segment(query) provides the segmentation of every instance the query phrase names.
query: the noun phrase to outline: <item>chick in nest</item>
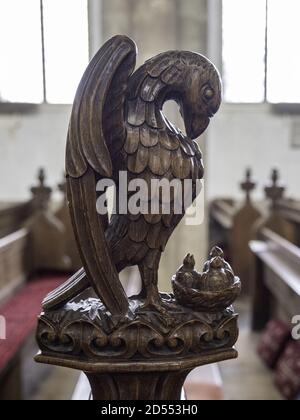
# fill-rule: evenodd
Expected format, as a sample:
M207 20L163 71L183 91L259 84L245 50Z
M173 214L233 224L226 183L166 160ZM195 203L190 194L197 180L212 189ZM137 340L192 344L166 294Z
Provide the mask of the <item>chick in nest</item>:
M179 268L176 273L176 281L186 288L193 288L197 289L199 287L199 283L201 276L194 268L195 266L195 260L193 255L189 254L186 254L188 255L184 258L183 263Z
M206 265L206 271L202 274L201 279L201 284L200 289L204 291L209 291L216 292L224 290L229 288L233 285L235 281L235 277L228 263L224 261L224 259L220 256L214 256Z

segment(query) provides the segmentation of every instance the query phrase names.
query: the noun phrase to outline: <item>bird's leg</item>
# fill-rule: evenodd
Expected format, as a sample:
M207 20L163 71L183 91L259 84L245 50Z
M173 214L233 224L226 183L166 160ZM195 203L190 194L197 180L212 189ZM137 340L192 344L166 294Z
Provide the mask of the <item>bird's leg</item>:
M141 288L140 292L134 295L130 296L130 299L135 300L145 300L147 296L146 288L144 287L144 283L145 282L141 281Z
M163 304L158 291L158 269L151 269L144 265L140 265L139 268L142 280L143 288L141 293L146 292L146 298L144 304L140 307L140 311L146 312L151 311L158 312L164 315L168 315L168 310Z

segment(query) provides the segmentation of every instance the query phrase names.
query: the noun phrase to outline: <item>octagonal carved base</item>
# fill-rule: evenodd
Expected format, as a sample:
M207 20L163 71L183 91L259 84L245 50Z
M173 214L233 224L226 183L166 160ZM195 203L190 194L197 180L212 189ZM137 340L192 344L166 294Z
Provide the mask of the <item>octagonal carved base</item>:
M92 388L93 398L97 400L113 400L117 399L132 400L178 400L186 377L191 370L199 366L237 357L237 353L233 347L238 337L237 316L231 307L222 312L212 314L195 312L178 304L172 295L160 294L164 305L168 310L168 314L141 311L142 302L135 299L130 299L130 309L126 319L119 319L111 317L99 300L92 298L66 304L63 308L42 313L39 319L37 334L37 340L42 352L35 357L37 362L52 364L81 370L86 373Z

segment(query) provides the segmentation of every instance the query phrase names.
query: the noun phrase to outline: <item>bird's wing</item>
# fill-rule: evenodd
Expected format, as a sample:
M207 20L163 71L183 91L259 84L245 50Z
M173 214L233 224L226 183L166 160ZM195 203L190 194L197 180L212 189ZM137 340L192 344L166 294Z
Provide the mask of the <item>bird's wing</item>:
M136 46L130 39L124 36L116 36L105 43L88 66L79 85L75 98L69 127L66 156L66 166L68 193L72 221L84 268L95 291L107 308L113 314L121 314L126 312L128 308L128 300L121 284L106 241L104 224L107 220L101 220L96 210L96 178L101 177L111 178L117 161L116 155L122 147L126 137L126 128L124 122L124 98L128 79L134 69L136 58Z
M111 177L113 169L112 157L110 153L117 146L121 148L126 137L126 129L124 123L124 102L128 79L135 67L136 55L136 47L133 41L124 36L115 36L104 44L89 64L80 82L75 98L69 127L66 158L66 171L69 176L77 178L83 175L90 165L96 172L105 177Z

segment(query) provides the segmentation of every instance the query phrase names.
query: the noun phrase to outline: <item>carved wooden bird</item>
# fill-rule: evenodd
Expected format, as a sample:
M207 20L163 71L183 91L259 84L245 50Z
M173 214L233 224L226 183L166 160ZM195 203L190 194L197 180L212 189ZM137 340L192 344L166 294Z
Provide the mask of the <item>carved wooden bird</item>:
M137 52L135 42L124 36L115 36L103 45L88 66L77 90L69 126L66 155L66 167L69 204L75 233L84 267L62 286L48 295L42 304L46 310L64 304L91 285L109 311L114 315L127 313L128 299L117 275L124 267L138 265L142 282L143 309L162 311L162 304L158 290L158 269L161 255L172 232L185 214L175 214L171 206L170 214L115 214L109 219L99 215L96 210L96 182L102 178L112 178L118 186L118 171L127 171L129 180L140 178L150 184L152 179L178 179L182 182L189 178L195 181L203 177L202 155L194 139L204 132L211 118L219 108L221 97L221 86L218 72L211 62L201 55L190 52L171 51L157 55L134 72ZM183 135L162 113L163 104L169 100L176 100L184 121L187 135Z

